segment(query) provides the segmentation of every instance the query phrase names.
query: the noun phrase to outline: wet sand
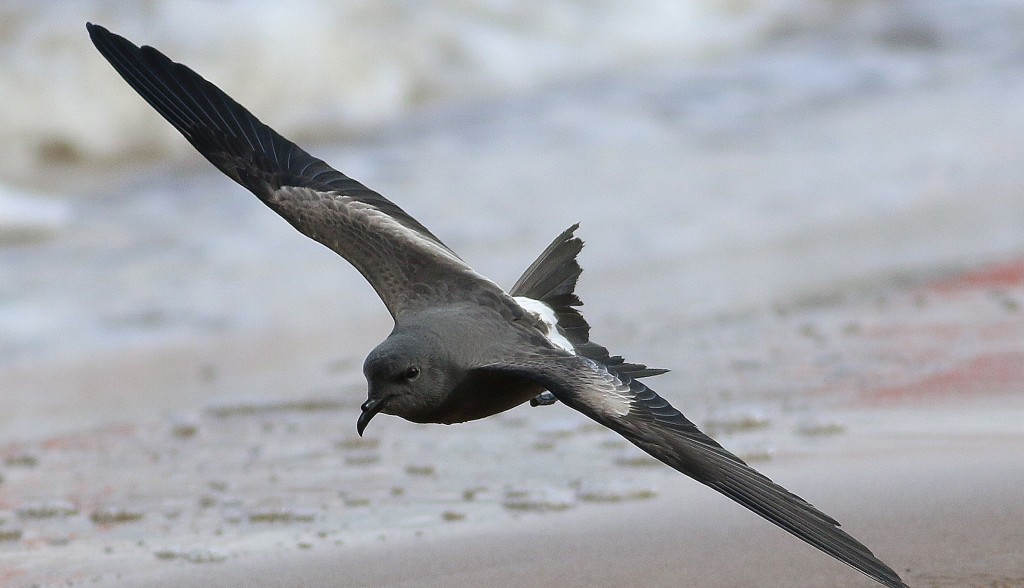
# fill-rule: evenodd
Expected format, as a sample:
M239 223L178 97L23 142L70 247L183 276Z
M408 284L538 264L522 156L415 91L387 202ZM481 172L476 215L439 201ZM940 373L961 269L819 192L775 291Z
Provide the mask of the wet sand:
M95 430L6 443L0 486L0 586L78 585L147 586L480 586L558 585L575 586L872 586L872 581L817 552L714 493L651 460L613 435L561 406L517 409L493 419L451 427L417 426L394 419L379 419L363 440L352 433L362 386L354 379L343 393L210 403L200 410ZM773 348L778 361L751 380L748 366L735 366L760 402L704 404L667 392L674 402L755 466L839 520L914 586L1024 586L1024 528L1019 524L1024 508L1024 396L1022 392L1024 265L1013 261L873 296L790 309L764 324L756 321L731 326ZM774 381L798 377L803 391L772 400ZM673 381L665 375L651 385L670 392Z
M150 585L176 586L199 581L211 586L484 586L689 586L868 587L876 584L798 542L699 487L681 481L653 501L608 507L592 506L557 515L535 515L457 533L432 534L350 549L321 548L298 554L276 552L256 562L233 561L215 570L168 569L141 576ZM1021 484L1024 480L1024 453L1020 450L1023 435L965 440L963 431L952 431L947 439L936 439L928 448L911 448L866 439L871 444L769 467L767 471L847 523L846 528L871 546L878 555L894 565L912 586L1024 586L1024 564L1019 560L1024 539L1019 523Z

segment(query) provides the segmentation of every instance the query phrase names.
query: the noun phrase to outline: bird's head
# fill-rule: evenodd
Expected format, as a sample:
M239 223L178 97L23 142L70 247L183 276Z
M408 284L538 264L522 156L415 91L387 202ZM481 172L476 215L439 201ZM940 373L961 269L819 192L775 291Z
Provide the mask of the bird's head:
M443 401L451 387L447 361L443 346L428 332L417 330L406 332L395 331L384 341L370 352L362 367L368 386L367 400L361 407L362 411L357 423L357 431L361 436L369 421L378 413L391 414L415 422L431 422L431 415Z

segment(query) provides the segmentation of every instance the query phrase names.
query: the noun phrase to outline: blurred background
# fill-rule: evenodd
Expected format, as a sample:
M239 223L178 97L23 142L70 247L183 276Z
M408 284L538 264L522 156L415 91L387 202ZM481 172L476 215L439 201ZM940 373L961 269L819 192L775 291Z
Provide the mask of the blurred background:
M0 439L31 438L236 398L341 395L355 406L362 397L361 358L390 330L390 318L369 287L342 259L300 235L207 164L117 76L90 44L83 24L90 20L193 67L286 136L403 206L485 275L508 287L550 239L576 220L587 243L581 292L597 340L638 361L677 369L666 381L692 395L739 393L748 374L734 367L751 355L750 324L778 319L794 308L872 295L982 265L1012 261L1024 255L1024 3L1006 0L681 0L508 2L503 0L218 2L170 0L46 2L5 0L0 9L0 354ZM794 384L763 385L775 393Z

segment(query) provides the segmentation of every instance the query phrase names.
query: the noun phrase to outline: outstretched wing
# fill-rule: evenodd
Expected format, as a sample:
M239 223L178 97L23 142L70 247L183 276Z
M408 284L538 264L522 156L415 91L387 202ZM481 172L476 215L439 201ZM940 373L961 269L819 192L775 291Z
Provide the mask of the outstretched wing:
M218 169L250 191L302 233L330 248L348 260L372 285L393 316L477 288L501 296L500 288L477 274L435 236L395 204L304 151L266 125L215 86L184 65L174 62L152 47L140 47L96 24L86 25L94 45L124 79Z
M838 522L752 468L702 432L669 403L641 382L624 374L615 374L602 365L585 357L553 355L518 362L491 364L479 369L494 370L529 379L543 385L562 402L615 431L654 457L690 477L712 488L813 546L890 588L906 588L898 574L875 557L869 549L841 529Z

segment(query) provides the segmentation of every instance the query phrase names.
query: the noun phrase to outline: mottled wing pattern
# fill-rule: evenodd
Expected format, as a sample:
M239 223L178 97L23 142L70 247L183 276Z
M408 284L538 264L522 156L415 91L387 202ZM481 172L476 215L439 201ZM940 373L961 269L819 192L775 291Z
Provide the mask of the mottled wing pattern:
M437 302L436 298L482 289L495 296L503 295L497 286L477 274L428 230L392 202L317 159L258 120L249 111L186 66L174 62L152 47L140 47L98 25L88 24L87 29L95 46L131 86L205 157L221 171L253 193L302 233L339 253L361 272L385 303L392 315Z
M719 492L811 545L891 588L905 588L898 574L875 557L869 549L841 529L838 522L752 468L701 431L667 401L641 382L624 374L616 374L601 364L586 358L547 354L515 362L495 363L482 367L529 379L543 385L565 404L615 431L649 454L677 470Z

